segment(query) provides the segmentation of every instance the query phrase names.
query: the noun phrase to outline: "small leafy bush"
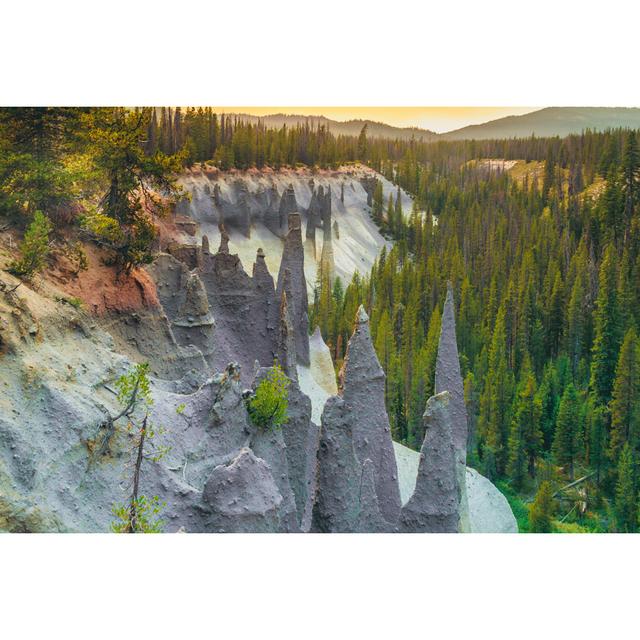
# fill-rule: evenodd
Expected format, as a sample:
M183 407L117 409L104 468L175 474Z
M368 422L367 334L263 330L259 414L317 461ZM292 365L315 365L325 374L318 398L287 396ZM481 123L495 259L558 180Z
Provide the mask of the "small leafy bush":
M133 505L115 504L112 508L112 513L117 519L111 523L111 530L115 533L161 533L164 526L164 522L159 516L165 504L160 502L159 496L154 496L149 499L145 495L141 495L135 500ZM132 509L132 505L135 510L135 519L131 518ZM132 520L136 523L132 527Z
M274 429L288 422L288 389L290 382L281 367L275 364L257 387L254 394L247 400L247 408L252 422L258 427L264 429Z

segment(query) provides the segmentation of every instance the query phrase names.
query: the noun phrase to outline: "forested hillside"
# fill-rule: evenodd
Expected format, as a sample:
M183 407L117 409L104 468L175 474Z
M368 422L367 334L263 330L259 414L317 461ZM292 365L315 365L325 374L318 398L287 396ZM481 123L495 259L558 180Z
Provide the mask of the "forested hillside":
M536 531L559 530L635 531L638 527L638 466L640 450L640 158L635 132L619 129L562 138L444 142L423 142L369 138L365 126L359 136L336 136L322 127L301 126L274 129L217 115L209 109L55 109L2 109L0 115L0 227L25 230L24 241L11 270L26 280L45 268L54 243L83 269L82 241L97 243L110 252L121 274L153 260L157 220L180 193L175 180L182 167L206 161L223 170L304 165L326 167L357 161L365 162L414 196L414 211L403 211L398 197L384 201L380 185L373 191L371 216L385 233L396 241L390 252L383 251L370 274L356 274L350 284L320 276L309 313L311 329L319 326L339 368L359 303L366 303L375 347L386 374L386 401L395 440L418 449L424 437L421 415L432 390L441 312L448 280L453 284L457 313L457 328L470 422L470 464L497 482L523 512L520 528ZM514 164L487 162L492 159L518 161ZM522 503L533 503L529 518Z
M458 305L458 335L471 427L470 459L490 478L507 481L506 487L530 498L538 491L531 521L532 530L548 530L552 514L565 521L557 527L566 530L573 521L587 530L635 531L638 525L637 467L640 444L640 355L637 331L640 318L640 286L639 155L635 133L621 130L556 139L535 139L507 142L437 144L414 154L411 149L400 162L385 162L380 168L416 197L416 208L402 217L394 202L374 198L373 215L398 242L388 254L383 253L369 275L355 278L344 290L341 282L319 288L312 317L321 327L338 359L342 356L355 301L365 298L372 309L372 327L377 351L387 373L387 405L393 421L394 438L416 448L423 437L420 417L425 400L432 392L441 309L448 279L453 283ZM540 163L520 163L518 180L507 172L491 171L488 163L469 161L489 157L544 160L542 180L533 169ZM558 489L580 479L578 483L554 496Z

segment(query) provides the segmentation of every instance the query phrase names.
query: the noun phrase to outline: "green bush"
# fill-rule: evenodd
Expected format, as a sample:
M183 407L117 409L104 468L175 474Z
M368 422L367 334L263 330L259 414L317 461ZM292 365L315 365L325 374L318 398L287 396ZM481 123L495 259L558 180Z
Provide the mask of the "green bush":
M553 490L549 481L543 481L540 486L533 502L529 508L529 516L530 532L535 533L548 533L552 532L552 522L556 507L555 501L553 497Z
M20 251L21 255L20 259L11 263L9 267L10 272L17 276L25 277L29 278L34 274L42 270L49 253L49 235L52 229L51 221L40 211L36 211L34 215L34 219L27 229L23 240L20 246Z
M141 495L135 499L133 505L128 505L118 504L112 506L112 512L116 519L111 524L111 531L115 533L162 533L165 522L158 516L166 503L161 503L159 497L155 496L148 498L144 495ZM135 511L135 526L132 528L132 506Z
M257 387L254 394L248 399L247 408L252 422L260 428L265 429L276 428L286 423L288 419L287 411L288 407L288 389L290 382L280 366L276 364L271 368L266 376Z

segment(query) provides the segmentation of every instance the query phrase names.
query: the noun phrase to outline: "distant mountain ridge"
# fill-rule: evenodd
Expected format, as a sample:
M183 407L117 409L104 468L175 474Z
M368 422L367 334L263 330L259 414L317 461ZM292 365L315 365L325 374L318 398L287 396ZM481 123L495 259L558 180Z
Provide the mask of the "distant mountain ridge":
M596 107L548 107L522 115L504 117L482 124L469 126L439 135L439 139L446 140L520 138L534 135L538 137L565 136L572 134L578 134L587 129L603 131L608 128L640 128L640 108Z
M399 127L371 120L355 119L342 122L330 119L321 115L306 116L280 113L263 116L257 116L244 113L226 113L225 116L236 117L248 122L260 122L271 128L279 128L284 125L291 126L308 124L313 127L324 126L335 135L357 136L366 123L368 136L375 138L386 138L408 140L413 139L427 142L443 140L526 138L535 135L539 137L566 136L572 134L578 134L587 129L602 131L609 128L627 128L640 129L640 108L602 107L547 107L522 115L509 116L439 134L427 129L416 127Z
M264 116L258 116L241 113L226 113L225 116L237 117L248 122L260 122L271 128L279 128L284 125L291 126L308 124L313 127L323 126L336 135L358 136L363 126L367 123L367 133L370 137L379 138L397 138L407 140L414 138L418 140L429 141L438 139L439 135L435 132L417 127L408 127L404 128L370 120L356 119L345 121L336 121L321 115L315 116L307 116L281 113Z

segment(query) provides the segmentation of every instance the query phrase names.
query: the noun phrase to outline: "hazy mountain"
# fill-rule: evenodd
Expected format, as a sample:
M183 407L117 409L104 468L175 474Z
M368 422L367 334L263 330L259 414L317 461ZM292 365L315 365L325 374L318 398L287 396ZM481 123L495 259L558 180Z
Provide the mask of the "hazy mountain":
M384 138L414 139L427 141L437 139L439 135L434 132L416 127L403 128L369 120L356 119L342 122L333 120L322 116L306 116L280 113L261 117L245 114L225 114L232 116L236 116L246 121L256 122L260 121L270 128L281 128L285 123L288 127L307 123L314 128L323 125L336 135L344 135L357 136L366 122L368 126L367 133L369 137Z
M574 133L579 133L586 129L599 130L621 127L640 128L640 108L573 107L550 107L522 115L505 117L478 125L472 125L443 134L438 138L446 140L473 139L491 139L521 137L527 137L533 134L539 137L548 136L564 136Z

